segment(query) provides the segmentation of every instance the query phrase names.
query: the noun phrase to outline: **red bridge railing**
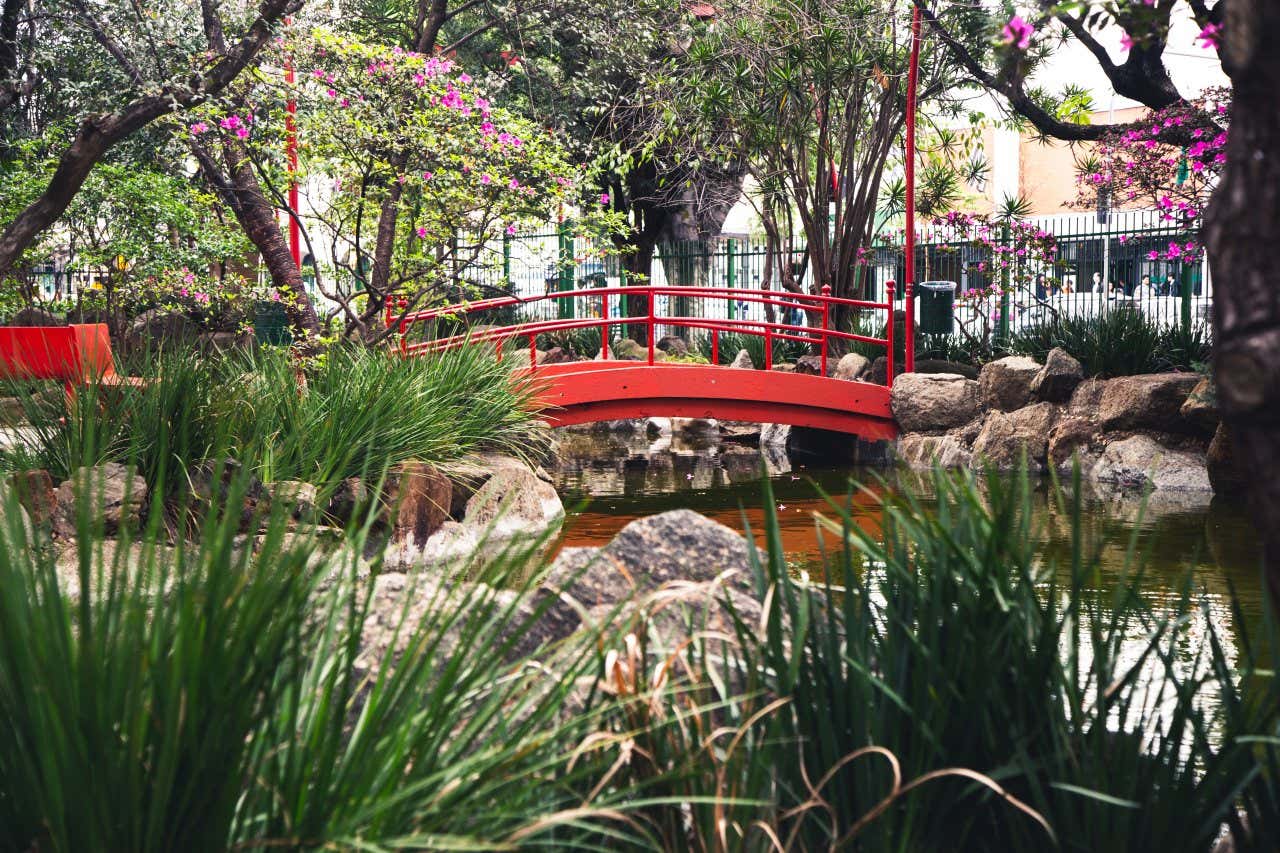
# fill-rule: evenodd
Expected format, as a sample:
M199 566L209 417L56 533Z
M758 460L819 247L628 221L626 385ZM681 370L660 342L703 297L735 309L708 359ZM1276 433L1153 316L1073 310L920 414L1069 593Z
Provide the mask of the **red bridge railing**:
M771 369L774 341L792 341L815 347L820 357L822 375L826 376L831 342L859 342L886 347L887 382L891 384L894 371L892 303L834 297L824 285L821 295L735 288L663 286L587 287L526 297L505 296L410 312L404 300L387 299L385 314L386 327L398 326L400 352L406 355L416 355L470 344L494 343L501 359L504 348L514 340L527 339L530 352L530 370L536 370L536 342L539 335L584 328L600 328L602 344L598 359L609 360L610 329L615 326L645 326L648 364L656 364L655 349L658 327L674 327L710 332L713 365L718 363L720 334L754 335L764 338L765 370ZM484 326L437 336L432 326L469 321L482 314L507 309L535 309L549 303L556 306L585 297L600 299L601 317L529 319L506 325ZM676 305L705 301L766 306L787 311L800 310L810 319L807 325L743 318L722 318L658 312L659 297L674 297ZM833 314L838 308L885 313L885 337L879 338L843 330L833 326ZM646 309L643 316L610 316L610 296L620 296L624 305L643 298ZM417 341L409 341L414 326L423 329Z

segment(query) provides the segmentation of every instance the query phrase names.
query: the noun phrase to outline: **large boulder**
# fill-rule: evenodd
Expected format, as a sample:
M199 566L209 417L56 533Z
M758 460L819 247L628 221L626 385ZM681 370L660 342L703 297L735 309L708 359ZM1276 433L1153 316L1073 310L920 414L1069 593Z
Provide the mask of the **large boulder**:
M651 591L664 584L677 581L710 582L729 572L730 585L744 592L752 589L748 542L739 533L691 510L677 509L633 521L621 530L609 544L599 549L566 549L551 566L544 586L558 593L566 593L585 605L615 604L636 591Z
M903 432L919 432L940 431L963 425L974 419L979 411L980 405L977 382L956 374L912 374L899 375L894 381L891 392L891 410Z
M136 317L129 326L129 338L138 345L164 345L184 342L195 337L196 329L184 313L163 310L158 308L146 311Z
M792 427L786 424L765 423L761 425L759 443L761 448L775 448L785 452L789 444Z
M1108 384L1108 380L1094 379L1086 379L1077 386L1071 395L1068 406L1068 413L1072 415L1090 418L1097 417L1102 399Z
M1046 460L1048 439L1052 427L1058 416L1057 407L1049 403L1039 403L1009 412L993 411L988 415L980 432L973 445L973 462L976 467L986 465L1002 470L1016 469L1025 460L1029 470L1038 470Z
M668 354L676 356L683 356L688 355L689 351L687 342L682 338L672 335L667 335L657 341L655 344L656 349Z
M615 359L631 361L647 361L649 357L648 347L628 338L622 338L611 344L611 353ZM667 354L660 349L655 344L654 361L663 361L667 360Z
M860 379L870 369L871 363L867 357L858 353L851 352L846 354L838 361L832 374L834 378L847 381L852 381Z
M581 361L586 360L571 351L560 347L553 347L545 352L539 363L549 365Z
M1067 403L1076 389L1084 379L1081 363L1060 347L1055 347L1048 354L1044 364L1033 378L1030 389L1032 397L1038 400L1055 403Z
M1089 418L1076 415L1068 415L1058 419L1049 432L1047 444L1047 463L1058 471L1069 471L1073 460L1078 456L1083 457L1099 439L1099 430L1096 422ZM1082 465L1088 460L1082 459Z
M481 533L482 538L493 541L538 534L561 522L565 513L563 505L553 486L538 476L531 468L521 465L507 465L496 469L466 502L462 523Z
M132 468L118 463L105 463L98 466L77 469L57 490L57 509L55 515L55 529L62 535L73 535L77 530L78 500L84 495L90 509L90 516L94 523L101 523L104 534L113 535L123 528L132 529L137 527L146 496L146 483Z
M395 466L387 475L382 498L387 520L391 529L391 543L412 548L425 546L427 541L450 517L453 495L453 485L450 479L428 462L410 461Z
M1107 383L1099 404L1098 416L1102 427L1107 430L1136 430L1147 429L1168 432L1186 431L1186 424L1181 415L1182 406L1199 381L1199 376L1191 373L1162 373L1114 378Z
M50 473L43 469L37 469L16 472L8 477L7 484L12 490L17 500L26 511L31 521L36 525L42 527L52 523L58 507L58 496Z
M1208 477L1214 492L1221 494L1234 494L1242 492L1247 486L1247 480L1239 470L1229 430L1225 423L1219 423L1207 450L1206 463Z
M1031 397L1031 385L1042 368L1035 360L1024 356L1009 356L985 364L981 369L978 379L979 398L985 408L996 411L1012 411L1026 405Z
M745 349L741 348L729 366L736 369L754 369L754 365L749 352Z
M896 453L899 460L911 468L921 470L932 469L935 465L944 468L966 468L971 464L972 454L955 435L926 435L919 433L910 433L900 437L897 442Z
M64 326L68 323L51 312L40 307L26 307L16 311L7 325L15 327L39 327Z
M1180 408L1180 415L1190 426L1206 435L1213 435L1218 428L1221 420L1221 415L1217 405L1215 388L1211 379L1205 377L1200 380L1192 390Z
M1212 490L1203 454L1165 447L1149 435L1140 434L1109 442L1091 471L1092 478L1097 482L1128 490L1140 490L1151 489L1190 492L1207 492Z
M795 363L795 372L801 374L820 376L824 375L822 357L817 355L805 355L797 359ZM830 366L830 362L828 362L828 369Z

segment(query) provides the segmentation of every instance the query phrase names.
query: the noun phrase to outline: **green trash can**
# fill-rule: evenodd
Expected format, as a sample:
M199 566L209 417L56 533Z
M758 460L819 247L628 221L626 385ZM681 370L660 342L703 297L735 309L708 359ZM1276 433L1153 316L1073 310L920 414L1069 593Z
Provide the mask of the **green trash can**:
M916 295L919 305L919 332L926 335L951 335L954 331L954 301L957 283L948 281L932 281L919 283L916 288Z
M289 321L285 307L281 302L262 300L255 303L254 328L255 339L258 344L285 346L291 344L292 338Z

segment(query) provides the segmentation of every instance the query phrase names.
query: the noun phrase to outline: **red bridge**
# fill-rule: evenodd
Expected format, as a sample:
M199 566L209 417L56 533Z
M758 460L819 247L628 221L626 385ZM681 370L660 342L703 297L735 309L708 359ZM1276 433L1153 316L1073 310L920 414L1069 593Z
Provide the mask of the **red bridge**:
M827 378L832 342L883 345L888 361L886 376L893 380L893 304L833 297L826 286L820 296L734 288L626 286L559 291L529 298L502 297L413 312L400 300L398 318L389 299L385 322L398 327L401 350L407 357L467 345L492 344L501 358L527 346L528 373L544 417L554 426L628 418L660 416L780 423L851 433L871 440L896 436L887 386ZM625 335L617 326L645 328L648 356L639 360L616 359L604 345L593 360L536 365L537 338L598 329L601 342ZM655 344L664 329L698 330L710 338L710 365L662 361ZM722 335L752 335L763 339L764 363L762 370L733 369L718 365ZM772 370L773 348L783 341L804 344L819 361L821 376ZM856 312L886 320L884 339L835 328L832 317ZM792 323L745 317L751 306L756 306ZM617 307L632 306L631 317L610 309L611 298ZM595 316L575 317L581 305ZM634 309L642 304L645 310L639 317Z

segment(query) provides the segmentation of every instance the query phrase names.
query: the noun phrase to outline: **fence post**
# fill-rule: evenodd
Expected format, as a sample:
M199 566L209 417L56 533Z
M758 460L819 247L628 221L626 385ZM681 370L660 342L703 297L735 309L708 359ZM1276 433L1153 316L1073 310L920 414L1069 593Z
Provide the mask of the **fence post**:
M765 354L764 359L765 363L764 370L771 370L772 366L772 326L766 325L764 337L765 339Z
M574 270L572 264L574 256L574 241L567 223L561 222L557 227L558 249L558 266L559 270L558 287L560 292L570 291L574 289ZM559 319L572 319L575 315L573 297L563 297L557 300L558 306L557 312Z
M506 288L512 289L511 274L511 250L512 242L511 235L504 231L502 248L503 258L503 277Z
M1181 267L1179 276L1180 282L1181 308L1181 322L1184 331L1190 332L1192 321L1192 293L1191 276L1188 269Z
M894 348L895 339L894 328L894 298L896 291L896 282L890 278L885 285L885 299L887 303L886 350L886 387L892 388L895 363Z
M729 238L727 242L727 287L730 291L735 287L736 279L736 269L735 256L736 242L734 238ZM730 295L727 301L728 305L727 315L728 319L733 320L735 316L735 307L732 295Z
M718 329L713 328L711 332L711 364L714 366L719 364L719 354Z
M1014 255L1011 250L1010 241L1010 229L1008 221L1004 221L1001 226L1001 241L1006 251L1006 259L1002 261L1001 284L1001 294L998 336L1002 347L1007 347L1010 337L1010 290L1011 267L1006 264L1012 264Z

